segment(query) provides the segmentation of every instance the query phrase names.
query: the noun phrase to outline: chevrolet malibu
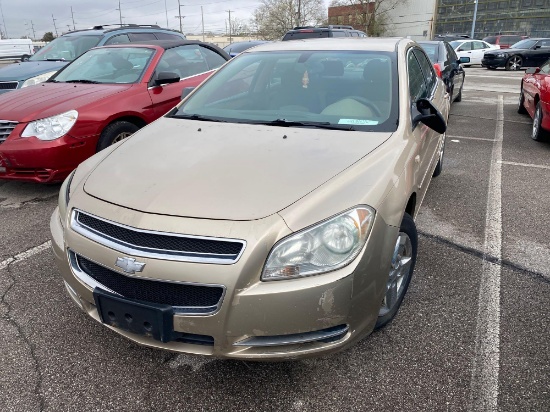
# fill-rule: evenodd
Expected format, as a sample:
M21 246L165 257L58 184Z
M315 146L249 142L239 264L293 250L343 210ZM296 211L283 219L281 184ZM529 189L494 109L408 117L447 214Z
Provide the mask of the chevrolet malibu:
M78 164L97 152L126 137L163 115L180 102L183 89L187 87L195 87L230 58L224 51L213 45L195 41L158 41L154 44L146 45L128 44L91 49L72 62L49 80L44 83L0 95L0 134L0 179L33 181L41 183L63 181Z
M431 179L442 171L449 96L422 48L410 39L321 39L265 44L241 53L190 94L177 108L124 141L109 147L81 164L65 181L60 190L59 205L50 219L53 249L67 291L78 307L96 321L139 344L175 351L219 357L258 360L281 360L326 354L346 348L393 320L405 296L416 263L418 239L414 221Z

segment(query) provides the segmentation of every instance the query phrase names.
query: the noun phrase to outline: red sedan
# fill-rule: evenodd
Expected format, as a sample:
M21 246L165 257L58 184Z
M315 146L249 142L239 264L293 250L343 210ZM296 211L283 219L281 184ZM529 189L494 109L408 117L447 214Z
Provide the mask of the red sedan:
M213 45L195 41L162 41L144 45L128 44L91 49L56 74L48 82L0 95L0 134L0 179L10 179L41 182L61 181L80 163L97 152L129 136L142 127L162 116L178 103L185 88L197 86L230 58L227 53Z
M532 138L537 141L540 141L550 134L550 60L538 68L531 68L527 69L522 80L521 88L518 106L518 113L523 114L529 114L533 119Z

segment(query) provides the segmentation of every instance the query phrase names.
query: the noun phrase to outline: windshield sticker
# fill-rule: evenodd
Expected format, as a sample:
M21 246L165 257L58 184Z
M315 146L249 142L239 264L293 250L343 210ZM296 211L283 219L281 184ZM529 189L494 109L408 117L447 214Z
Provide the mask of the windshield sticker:
M376 125L380 123L377 121L361 119L340 119L338 123L339 124L361 125Z

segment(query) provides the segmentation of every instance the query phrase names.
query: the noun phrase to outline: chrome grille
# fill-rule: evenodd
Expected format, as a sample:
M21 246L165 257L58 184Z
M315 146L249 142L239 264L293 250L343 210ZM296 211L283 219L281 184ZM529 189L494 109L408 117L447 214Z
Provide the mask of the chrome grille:
M17 88L18 84L18 82L14 81L16 82L0 82L0 90L12 90Z
M74 210L71 219L71 225L72 229L84 236L108 247L124 253L142 257L203 263L230 264L235 263L240 257L246 245L246 241L235 239L217 238L144 230L109 221L78 210Z
M18 123L18 122L4 120L0 120L0 144L7 140L8 137L11 133Z

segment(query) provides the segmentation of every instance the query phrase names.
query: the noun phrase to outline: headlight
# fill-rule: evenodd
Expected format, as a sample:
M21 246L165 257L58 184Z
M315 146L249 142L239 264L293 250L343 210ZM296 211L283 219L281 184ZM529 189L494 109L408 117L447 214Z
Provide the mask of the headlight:
M499 58L507 57L507 54L505 53L500 53L496 54L496 57L501 57Z
M21 88L38 84L46 81L58 71L51 71L28 79L22 84Z
M71 184L76 171L75 169L65 180L62 185L59 194L58 201L59 213L63 227L67 217L67 209L70 198L70 194Z
M362 249L368 237L374 219L375 211L367 206L360 206L292 235L280 241L274 246L267 259L261 278L263 280L278 280L320 274L341 268L352 262Z
M24 137L29 137L34 136L41 140L54 140L66 134L72 127L75 123L78 117L78 113L75 109L61 114L43 119L37 120L29 123L24 130L21 136Z

